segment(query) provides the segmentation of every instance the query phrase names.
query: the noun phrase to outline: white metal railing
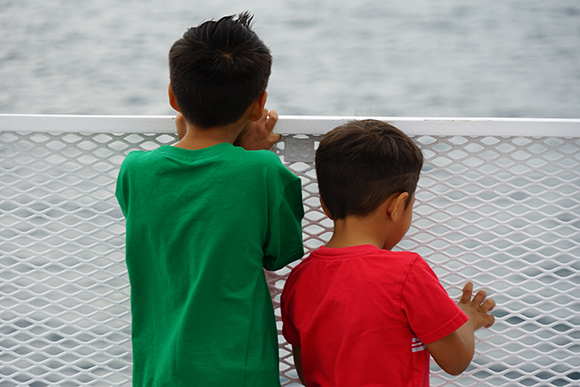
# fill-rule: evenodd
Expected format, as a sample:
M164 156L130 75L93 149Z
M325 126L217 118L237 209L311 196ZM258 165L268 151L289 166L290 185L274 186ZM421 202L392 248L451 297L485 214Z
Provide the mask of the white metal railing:
M433 364L432 386L564 386L580 385L580 120L411 118L381 117L411 135L425 154L425 164L417 193L413 226L399 247L420 252L432 266L453 298L467 279L488 290L497 302L496 323L492 329L479 331L475 361L460 377L448 377ZM172 117L58 116L0 115L0 386L130 386L131 367L129 289L124 262L124 221L113 194L118 167L129 150L149 149L175 141ZM306 250L311 250L323 244L331 233L331 224L319 208L313 158L317 141L331 128L353 117L298 117L282 116L276 128L284 138L274 149L288 167L302 179L306 215L303 224ZM289 348L280 334L281 377L284 386L297 386ZM290 267L267 275L279 316L279 295Z

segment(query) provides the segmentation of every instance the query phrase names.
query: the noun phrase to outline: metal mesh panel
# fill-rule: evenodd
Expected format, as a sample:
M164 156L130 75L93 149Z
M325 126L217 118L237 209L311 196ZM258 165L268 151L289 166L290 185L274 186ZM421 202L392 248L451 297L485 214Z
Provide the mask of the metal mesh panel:
M466 373L452 378L433 366L432 386L559 386L580 384L580 158L580 139L551 137L451 136L415 135L414 139L423 150L426 160L416 197L414 224L398 248L415 250L425 257L455 299L466 279L488 290L497 302L495 327L477 332L476 356ZM124 221L113 194L118 168L126 153L134 149L150 149L176 140L171 134L145 134L1 132L0 143L0 386L130 386L131 369L129 289L124 260ZM287 136L274 149L292 171L302 178L306 215L303 223L306 250L311 250L323 244L330 236L331 224L320 210L312 158L319 136ZM281 378L284 386L298 386L290 349L280 334ZM267 275L279 317L279 298L289 267Z

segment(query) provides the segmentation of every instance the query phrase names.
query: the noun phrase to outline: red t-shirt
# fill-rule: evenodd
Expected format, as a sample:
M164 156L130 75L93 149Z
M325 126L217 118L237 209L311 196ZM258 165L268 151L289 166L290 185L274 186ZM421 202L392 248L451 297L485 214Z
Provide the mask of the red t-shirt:
M451 334L469 319L450 298L429 266L418 254L409 252L392 252L368 245L343 248L320 248L293 269L285 285L281 300L284 337L291 345L301 347L303 372L307 386L392 386L428 386L430 356L423 343L431 343Z

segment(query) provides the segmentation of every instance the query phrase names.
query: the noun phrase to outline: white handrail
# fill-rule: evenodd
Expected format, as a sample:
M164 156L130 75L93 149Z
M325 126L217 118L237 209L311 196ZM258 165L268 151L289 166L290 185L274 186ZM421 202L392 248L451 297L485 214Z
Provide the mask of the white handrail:
M323 134L334 127L351 120L371 118L387 121L411 135L428 135L451 136L455 135L502 136L520 136L543 137L547 136L568 137L580 137L580 119L540 118L428 117L415 117L325 116L303 116L281 115L275 131L282 134L299 134L306 133L316 135ZM0 114L0 131L65 132L74 132L95 133L99 132L122 133L175 133L174 116L67 115L46 115Z

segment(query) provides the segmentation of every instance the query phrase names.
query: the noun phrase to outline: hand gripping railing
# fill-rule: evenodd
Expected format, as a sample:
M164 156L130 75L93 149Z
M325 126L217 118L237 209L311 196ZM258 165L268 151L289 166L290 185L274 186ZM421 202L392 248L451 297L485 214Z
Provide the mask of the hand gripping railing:
M495 326L477 333L476 359L463 375L451 378L433 365L432 386L580 386L580 120L486 119L429 119L383 118L412 136L426 157L417 193L413 226L398 248L417 251L430 263L453 298L467 279L487 290L497 302ZM124 221L113 194L119 165L130 150L149 149L176 141L172 117L56 116L0 115L0 386L131 386L131 365L129 288L124 261ZM274 149L288 167L302 179L306 214L303 224L307 251L322 245L330 235L331 225L319 208L313 158L315 148L322 135L348 117L281 117L276 129L284 138ZM280 334L281 379L284 386L298 386L290 350ZM278 317L280 293L289 268L268 275Z

